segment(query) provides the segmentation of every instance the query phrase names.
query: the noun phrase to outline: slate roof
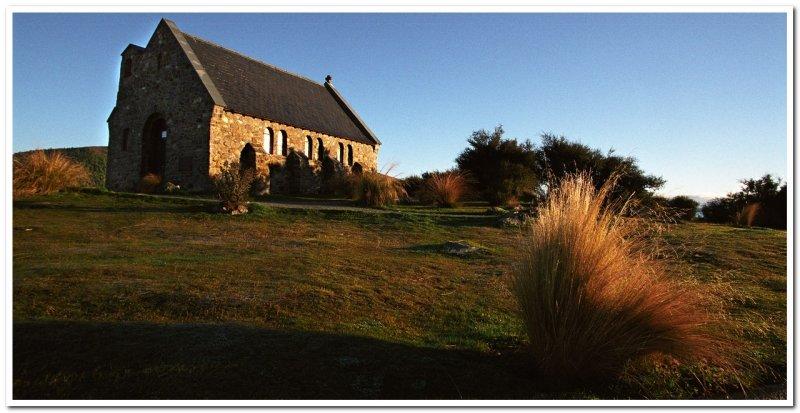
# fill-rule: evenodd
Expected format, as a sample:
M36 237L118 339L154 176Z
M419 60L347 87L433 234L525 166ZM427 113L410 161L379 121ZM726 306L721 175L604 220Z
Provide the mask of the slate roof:
M165 22L175 34L216 103L234 112L335 136L371 145L381 143L377 138L328 80L324 85L228 49L192 35L181 32L170 20Z

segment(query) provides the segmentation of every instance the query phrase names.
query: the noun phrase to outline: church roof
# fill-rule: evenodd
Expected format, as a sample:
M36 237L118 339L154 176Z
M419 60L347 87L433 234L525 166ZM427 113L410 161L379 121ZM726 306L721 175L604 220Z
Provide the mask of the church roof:
M216 104L234 112L334 136L346 138L371 145L381 143L378 139L333 86L329 79L322 84L244 55L195 36L181 32L174 23L168 20L163 20L175 35Z

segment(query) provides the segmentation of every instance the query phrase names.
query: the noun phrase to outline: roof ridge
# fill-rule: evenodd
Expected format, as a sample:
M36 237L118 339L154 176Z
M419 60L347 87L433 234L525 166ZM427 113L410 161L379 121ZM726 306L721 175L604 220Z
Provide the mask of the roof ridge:
M194 39L228 51L242 57L273 69L312 83L317 86L324 87L323 85L309 78L299 74L291 72L258 59L253 58L245 54L200 37L181 31L181 33Z
M348 115L356 126L369 138L377 144L381 144L380 140L375 135L372 131L360 117L357 113L344 98L333 85L332 83L326 81L325 87L337 102Z

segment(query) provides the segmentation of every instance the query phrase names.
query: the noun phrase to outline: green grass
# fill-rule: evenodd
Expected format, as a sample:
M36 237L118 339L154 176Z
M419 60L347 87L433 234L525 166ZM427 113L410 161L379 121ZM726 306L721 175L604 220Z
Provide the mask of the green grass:
M516 230L495 227L492 217L407 214L401 211L385 214L254 207L251 214L233 217L208 213L209 204L190 200L160 199L85 192L58 194L14 203L13 236L14 398L31 398L605 398L786 397L786 232L688 223L671 227L664 237L672 247L665 255L675 276L697 278L723 298L730 327L754 361L738 372L749 385L744 390L707 384L720 374L686 366L651 366L634 378L576 388L557 388L537 375L525 350L527 342L509 287L510 263L518 244ZM490 253L469 257L448 256L434 246L450 240L464 240L487 247Z
M431 205L408 205L402 204L393 206L388 209L402 212L431 214L444 215L488 215L489 205L485 202L479 202L473 201L471 202L463 202L460 206L452 208L442 208Z

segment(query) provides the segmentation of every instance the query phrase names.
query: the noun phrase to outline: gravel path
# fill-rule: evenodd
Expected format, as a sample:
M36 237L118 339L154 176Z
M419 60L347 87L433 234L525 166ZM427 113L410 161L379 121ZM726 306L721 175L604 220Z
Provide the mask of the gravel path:
M303 203L288 201L250 201L249 204L257 204L272 207L294 209L319 210L349 211L354 212L376 213L381 214L390 213L395 211L352 206L326 204L325 201ZM218 200L207 198L171 195L157 194L132 194L141 197L183 200L211 203L216 203Z
M294 202L290 200L277 200L275 201L250 201L251 204L257 204L270 207L294 209L315 210L323 210L357 212L377 214L388 214L393 213L413 215L418 215L459 218L486 218L486 216L470 214L440 214L428 212L400 211L344 205L336 205L324 200L303 202ZM137 196L195 201L211 203L216 203L216 199L171 195L133 194Z

